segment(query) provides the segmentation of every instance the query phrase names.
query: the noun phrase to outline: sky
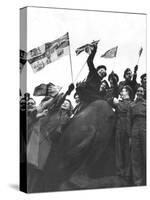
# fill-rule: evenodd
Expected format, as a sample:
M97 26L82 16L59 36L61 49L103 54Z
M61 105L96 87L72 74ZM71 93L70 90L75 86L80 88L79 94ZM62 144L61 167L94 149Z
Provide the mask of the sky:
M123 76L124 70L128 67L133 70L137 62L139 49L143 46L143 52L139 62L138 77L137 76L138 83L140 80L140 75L146 72L146 15L134 14L103 12L87 11L75 10L55 9L43 8L27 7L27 51L42 45L45 43L50 42L62 36L67 32L69 33L71 56L73 75L73 79L75 80L78 73L84 64L84 67L76 82L81 81L88 75L88 67L86 62L88 55L84 52L76 56L75 51L77 48L87 43L90 43L94 40L100 40L94 60L95 67L101 64L106 65L108 75L113 69L119 76L120 80L123 80ZM45 68L35 74L28 62L21 75L23 78L26 68L27 70L27 90L32 96L35 87L42 83L47 83L51 82L55 84L63 87L62 91L66 91L71 81L70 58L69 56L65 56L50 64L45 66ZM118 50L116 58L108 59L99 57L114 46L118 46ZM38 105L41 100L41 97L34 97ZM73 95L69 98L73 101Z

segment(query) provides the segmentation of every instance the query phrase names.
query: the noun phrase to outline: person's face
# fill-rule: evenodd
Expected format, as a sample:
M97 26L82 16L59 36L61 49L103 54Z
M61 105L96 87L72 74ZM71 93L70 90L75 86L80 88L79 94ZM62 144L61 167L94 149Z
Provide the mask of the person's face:
M106 90L106 83L104 82L103 81L100 87L100 92Z
M122 89L120 94L122 99L125 99L129 97L128 90L127 92L126 88L124 88Z
M127 72L125 76L126 81L127 80L131 80L132 76L132 71L131 70L127 71Z
M144 77L141 82L143 87L146 88L146 80L147 82L146 77Z
M77 93L74 98L75 98L75 102L78 104L80 102L79 95Z
M143 87L139 87L137 90L136 94L138 99L139 99L143 98L144 94L144 90Z
M97 72L100 77L103 78L107 75L106 70L103 68L102 68L97 71Z
M109 81L111 86L113 86L113 81L111 77Z
M62 103L61 108L65 110L69 110L70 108L70 102L66 100L65 100L63 104Z

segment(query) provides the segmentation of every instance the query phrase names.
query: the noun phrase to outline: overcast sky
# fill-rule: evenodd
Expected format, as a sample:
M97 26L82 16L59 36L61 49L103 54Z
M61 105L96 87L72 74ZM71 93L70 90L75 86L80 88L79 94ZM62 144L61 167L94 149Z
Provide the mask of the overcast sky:
M108 75L113 69L119 76L120 80L123 80L123 72L128 67L133 70L138 60L138 53L141 46L143 47L143 52L139 63L138 78L138 82L141 74L146 73L146 15L101 12L72 10L66 10L42 8L37 8L29 7L27 13L28 13L27 24L27 51L42 45L47 42L50 42L62 36L67 32L69 32L70 43L71 47L71 54L74 80L87 58L87 53L82 53L76 57L75 50L79 47L94 40L100 40L94 62L95 66L102 64L106 65ZM42 70L34 74L29 63L27 63L27 91L32 95L35 87L40 84L51 82L57 85L64 86L64 92L71 82L70 63L69 56L64 56L64 57L48 65ZM116 46L118 46L117 57L112 59L100 58L101 55L111 48ZM77 81L81 81L87 76L88 70L87 64L85 66ZM38 104L42 98L39 97L34 98Z

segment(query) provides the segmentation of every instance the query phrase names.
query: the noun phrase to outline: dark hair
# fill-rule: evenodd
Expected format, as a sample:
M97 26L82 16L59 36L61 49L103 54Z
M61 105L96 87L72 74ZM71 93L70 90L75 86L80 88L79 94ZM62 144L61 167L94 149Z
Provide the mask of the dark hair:
M141 81L146 77L146 73L145 73L140 76L141 80Z
M110 82L110 79L113 79L113 75L118 83L119 79L119 78L117 74L116 73L112 74L113 73L109 74L108 79Z
M124 79L125 77L125 76L129 70L130 71L132 70L130 68L126 68L126 70L124 72Z
M73 111L73 107L71 101L69 99L65 99L64 101L68 101L70 105L70 107L68 111L68 114L71 115Z
M106 66L105 65L101 65L97 67L96 70L97 71L98 71L102 68L106 70L107 70Z
M128 92L130 99L134 98L133 97L133 92L132 88L128 85L124 85L126 86L123 86L121 90L124 89L126 89Z
M110 88L109 87L109 85L107 81L105 80L104 79L101 83L101 84L104 83L106 84L106 89Z

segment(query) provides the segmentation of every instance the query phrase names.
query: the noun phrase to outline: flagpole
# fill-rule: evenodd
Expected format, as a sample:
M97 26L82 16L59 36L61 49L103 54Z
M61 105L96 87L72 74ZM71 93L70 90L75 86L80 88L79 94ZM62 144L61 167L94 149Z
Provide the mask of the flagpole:
M69 42L69 56L70 64L71 76L72 84L73 82L73 74L72 63L71 52L70 43L70 39ZM69 33L67 33L68 35L68 40L69 38Z
M86 61L81 68L76 77L74 81L75 82L76 82L80 74L84 67L87 62L87 59Z

